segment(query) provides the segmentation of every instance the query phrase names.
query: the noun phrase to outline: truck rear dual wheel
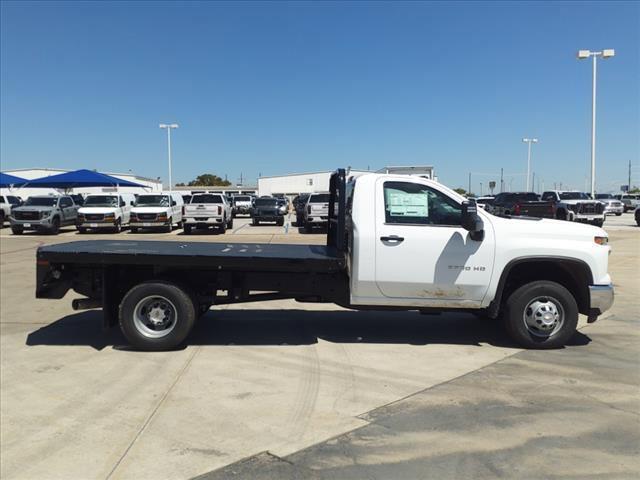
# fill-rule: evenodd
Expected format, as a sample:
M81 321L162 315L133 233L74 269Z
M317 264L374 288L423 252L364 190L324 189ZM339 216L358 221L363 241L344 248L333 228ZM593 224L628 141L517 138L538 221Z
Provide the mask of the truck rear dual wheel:
M121 330L128 341L134 348L146 351L160 351L174 349L182 344L191 331L200 312L196 307L192 297L183 289L178 286L168 282L155 281L140 284L132 288L124 297L119 308L119 321Z
M544 349L559 348L565 345L575 333L578 320L578 308L575 298L565 287L557 283L549 281L535 281L520 287L511 294L507 300L504 308L503 321L508 334L516 342L525 348L536 349Z
M188 235L191 234L192 229L191 225L185 224L183 228L184 234Z

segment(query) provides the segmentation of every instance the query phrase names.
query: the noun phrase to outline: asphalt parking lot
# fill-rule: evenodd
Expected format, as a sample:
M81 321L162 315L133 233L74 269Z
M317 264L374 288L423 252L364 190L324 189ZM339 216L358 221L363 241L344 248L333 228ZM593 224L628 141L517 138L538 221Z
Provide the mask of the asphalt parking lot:
M640 231L630 214L606 219L612 247L610 269L616 288L616 304L597 323L582 326L569 347L554 351L523 351L513 346L494 324L463 314L424 316L410 312L352 312L330 305L310 305L279 301L213 308L196 328L186 348L176 352L148 353L128 350L119 331L102 332L99 311L72 312L70 295L59 301L34 299L35 249L43 244L114 236L110 234L79 234L67 227L58 237L29 233L14 237L8 228L0 230L0 352L1 478L6 479L87 479L270 478L635 478L640 470L640 275ZM301 235L295 227L250 226L246 219L236 219L234 229L224 234L118 234L132 238L227 242L324 243L324 235Z

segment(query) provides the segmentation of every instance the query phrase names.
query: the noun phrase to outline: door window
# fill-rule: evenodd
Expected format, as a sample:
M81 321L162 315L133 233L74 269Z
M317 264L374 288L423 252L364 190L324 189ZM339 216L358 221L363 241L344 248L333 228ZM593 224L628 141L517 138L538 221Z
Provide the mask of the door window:
M72 201L68 198L62 198L60 202L60 207L62 208L66 208L72 206Z
M390 224L444 225L461 226L461 206L452 199L440 192L424 185L408 182L384 182L385 223Z

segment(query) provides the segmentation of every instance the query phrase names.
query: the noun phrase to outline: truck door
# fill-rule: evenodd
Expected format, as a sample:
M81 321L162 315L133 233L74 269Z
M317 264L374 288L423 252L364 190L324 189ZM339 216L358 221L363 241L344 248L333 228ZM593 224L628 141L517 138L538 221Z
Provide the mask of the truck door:
M76 210L73 202L70 197L62 197L59 201L59 206L62 216L61 223L73 223L76 217Z
M459 304L463 306L473 304L482 300L487 290L491 277L494 259L494 237L491 225L485 221L485 235L482 241L472 241L469 233L461 227L461 205L445 193L416 179L404 181L381 179L377 182L375 207L376 215L376 284L384 296L394 300L390 304L446 305Z

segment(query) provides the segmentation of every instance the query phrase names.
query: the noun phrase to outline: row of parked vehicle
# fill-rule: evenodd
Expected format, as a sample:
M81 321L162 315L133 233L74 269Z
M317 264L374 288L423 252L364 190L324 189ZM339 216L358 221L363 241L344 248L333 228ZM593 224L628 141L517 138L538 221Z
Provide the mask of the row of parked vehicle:
M554 190L545 192L541 195L531 192L502 192L495 196L479 197L476 203L491 213L502 216L523 216L543 218L551 218L588 223L601 227L607 215L621 215L626 211L636 209L640 203L640 195L626 194L622 195L604 194L596 194L595 200L588 194L577 191L562 191Z
M292 207L286 196L265 196L257 198L249 195L238 195L231 198L219 193L195 193L187 196L173 191L172 193L148 193L137 195L126 193L91 194L85 198L79 195L53 195L31 196L25 201L13 195L2 196L1 225L8 219L13 233L19 235L28 230L57 234L61 227L74 225L80 234L90 231L108 230L118 233L127 226L133 234L143 229L153 229L169 232L175 227L183 229L185 234L191 234L193 230L214 228L223 234L229 228L233 228L233 220L238 215L250 215L253 225L270 222L282 227ZM328 213L328 194L321 193L296 197L297 225L309 233L314 226L326 225Z

